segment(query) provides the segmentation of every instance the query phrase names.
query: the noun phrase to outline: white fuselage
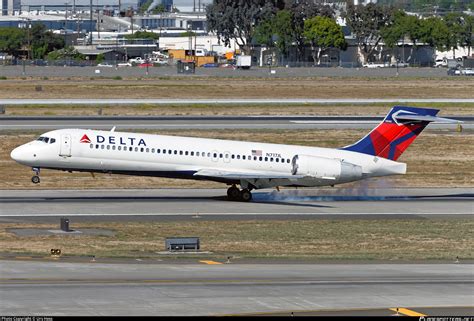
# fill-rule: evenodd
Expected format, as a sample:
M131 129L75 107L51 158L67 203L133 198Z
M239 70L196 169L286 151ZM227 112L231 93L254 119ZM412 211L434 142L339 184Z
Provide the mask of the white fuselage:
M291 185L296 186L316 186L333 185L370 177L405 173L407 165L383 158L345 150L252 142L142 134L121 132L75 129L62 129L46 133L41 137L48 137L49 141L33 141L17 148L10 154L18 163L37 168L47 168L72 171L105 172L123 174L210 180L256 188ZM345 176L344 172L324 168L328 162L332 164L347 164L360 170L362 174ZM295 164L303 159L306 163L298 164L299 170L295 169Z

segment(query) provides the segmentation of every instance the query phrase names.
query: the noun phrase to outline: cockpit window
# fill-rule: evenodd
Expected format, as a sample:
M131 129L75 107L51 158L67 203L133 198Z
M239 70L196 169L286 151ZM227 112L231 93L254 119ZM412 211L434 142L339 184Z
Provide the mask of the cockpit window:
M52 144L56 142L56 139L43 136L40 136L37 140L37 141L41 141L48 144Z

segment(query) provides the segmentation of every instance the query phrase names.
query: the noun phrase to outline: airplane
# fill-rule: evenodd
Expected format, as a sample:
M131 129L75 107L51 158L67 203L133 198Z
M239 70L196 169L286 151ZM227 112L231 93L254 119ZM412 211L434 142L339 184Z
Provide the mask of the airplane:
M360 140L351 145L340 148L325 148L240 141L116 132L115 127L110 131L104 131L85 129L66 129L54 130L41 135L38 139L15 148L11 153L11 158L21 164L32 167L35 174L31 181L36 184L40 183L40 168L75 172L89 172L216 181L230 185L227 191L228 200L248 202L252 199L251 190L284 186L303 187L333 186L337 184L352 182L372 177L406 174L406 164L396 161L430 122L455 123L459 121L437 117L438 109L422 108L403 106L394 106L380 124Z

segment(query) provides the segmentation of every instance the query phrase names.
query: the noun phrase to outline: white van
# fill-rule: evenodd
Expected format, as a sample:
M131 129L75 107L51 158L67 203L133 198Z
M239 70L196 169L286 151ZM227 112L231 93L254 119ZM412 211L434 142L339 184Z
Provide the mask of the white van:
M207 54L207 50L205 49L196 49L195 52L195 56L206 56Z

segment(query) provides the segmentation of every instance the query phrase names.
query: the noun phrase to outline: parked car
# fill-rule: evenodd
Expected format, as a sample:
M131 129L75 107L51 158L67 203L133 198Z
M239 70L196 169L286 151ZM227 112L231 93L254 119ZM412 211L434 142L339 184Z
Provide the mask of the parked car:
M465 68L467 69L462 69L461 72L462 75L470 76L474 76L474 70L470 68Z
M31 63L32 65L37 66L46 66L48 65L47 61L39 59L35 59L37 60L33 60Z
M132 64L136 64L138 65L146 62L146 60L140 57L136 57L138 58L132 58L127 61Z
M370 62L366 64L363 64L363 67L366 68L372 69L373 68L382 68L390 66L382 63L376 63Z
M212 68L219 67L219 64L215 63L208 63L204 64L200 67L208 68Z
M461 75L461 71L457 68L449 68L447 72L447 75L452 76L457 76Z
M395 68L398 66L398 68L404 68L409 67L409 63L403 62L399 62L397 63L392 63L391 62L390 67Z
M99 67L115 67L111 64L106 62L101 62L103 63L100 63L96 66Z
M439 58L435 60L434 67L438 67L436 68L443 67L448 67L448 64L446 58Z
M153 64L149 62L144 62L146 63L142 63L137 66L142 68L146 67L151 67L155 66Z
M127 62L121 62L123 63L118 63L117 66L120 67L131 67L132 65L131 63Z

